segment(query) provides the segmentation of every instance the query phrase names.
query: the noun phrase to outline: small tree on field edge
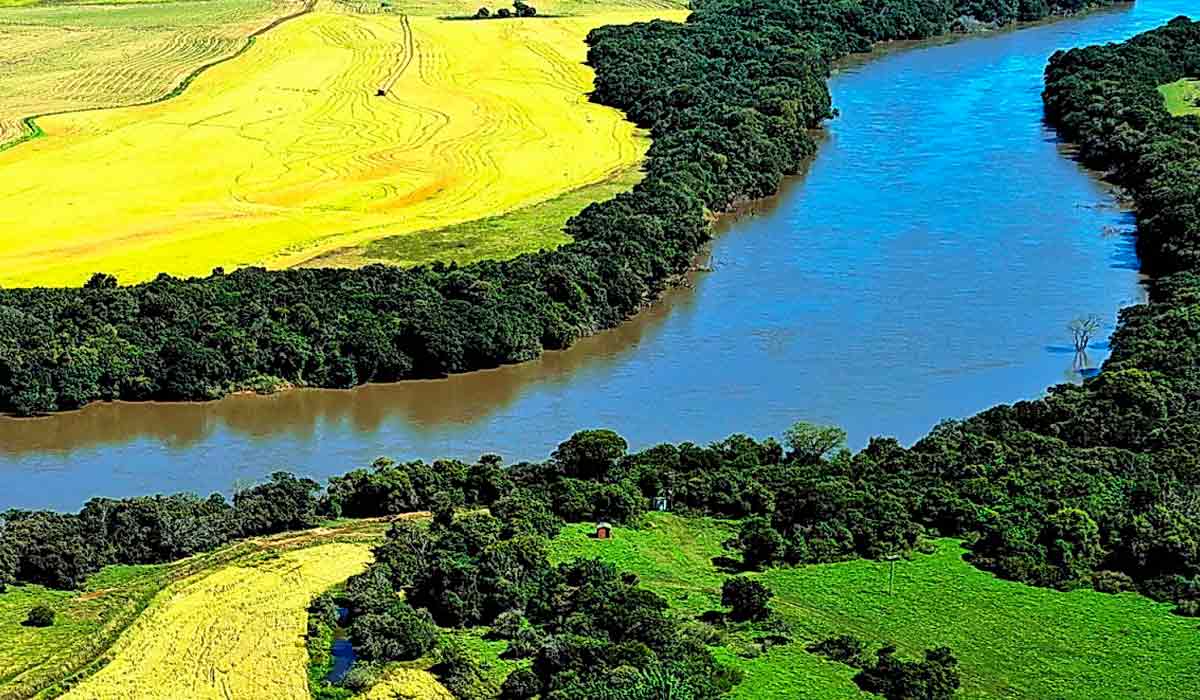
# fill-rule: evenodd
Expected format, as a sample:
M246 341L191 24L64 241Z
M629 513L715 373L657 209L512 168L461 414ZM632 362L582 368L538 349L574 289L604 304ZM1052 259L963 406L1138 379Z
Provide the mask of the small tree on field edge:
M734 621L760 621L766 619L771 611L767 604L773 596L773 592L760 582L743 576L736 576L725 580L722 587L722 605L731 608L729 615Z
M25 624L32 627L48 627L54 625L55 613L48 605L38 605L31 609L26 619Z

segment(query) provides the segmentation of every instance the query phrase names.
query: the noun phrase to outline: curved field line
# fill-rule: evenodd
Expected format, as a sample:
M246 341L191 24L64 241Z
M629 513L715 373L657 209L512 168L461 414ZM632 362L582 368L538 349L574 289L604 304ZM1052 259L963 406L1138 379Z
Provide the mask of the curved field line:
M126 104L76 108L46 112L22 118L21 123L25 126L27 133L7 143L0 143L0 153L37 138L44 136L45 132L36 124L36 120L42 118L108 110L147 106L159 103L179 96L205 71L241 56L253 45L256 38L288 21L312 12L317 0L306 0L305 4L300 10L276 19L247 35L245 42L242 47L230 55L216 59L198 67L190 73L172 90L159 98ZM148 62L148 57L142 57L142 63Z

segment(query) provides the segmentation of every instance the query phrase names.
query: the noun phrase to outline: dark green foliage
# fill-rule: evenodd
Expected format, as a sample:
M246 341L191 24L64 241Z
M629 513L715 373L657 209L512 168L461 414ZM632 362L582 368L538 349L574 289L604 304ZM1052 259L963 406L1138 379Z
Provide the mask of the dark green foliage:
M551 456L551 460L558 474L563 477L599 482L609 480L610 473L619 459L625 455L628 446L625 440L611 430L586 430L577 433L568 440L558 446Z
M237 522L241 535L254 535L314 527L318 521L318 496L321 485L310 479L298 478L286 472L277 472L272 474L268 482L236 493L234 497L234 509L238 517Z
M120 500L98 498L90 500L79 514L82 527L95 538L104 561L131 564L173 561L200 552L208 551L225 542L233 535L234 521L232 508L219 494L203 499L187 493L169 496L138 497Z
M17 553L14 547L6 541L2 531L0 531L0 593L4 592L8 585L15 582L18 562Z
M811 653L817 654L856 668L862 668L867 665L866 656L866 646L861 640L849 635L838 635L809 645L805 648Z
M310 623L322 624L329 627L333 627L337 625L339 621L339 612L337 603L334 597L331 593L327 592L315 597L308 609Z
M790 450L791 457L802 461L813 462L823 458L835 449L845 447L847 436L844 430L835 426L821 426L805 423L796 423L785 432L785 441Z
M393 595L393 601L384 608L354 616L349 631L356 653L364 659L371 661L392 661L413 660L421 657L435 646L437 638L437 629L428 611L415 609L406 602L395 600Z
M48 627L54 624L56 614L53 609L46 605L37 605L30 610L24 624L28 626L37 627Z
M490 503L512 489L509 477L501 467L498 456L484 456L477 464L469 465L453 460L439 460L432 463L417 461L399 463L383 458L375 461L370 470L359 469L331 479L321 506L323 511L333 516L366 517L389 515L432 509L439 499L444 501L443 506L456 506L479 503Z
M10 511L4 514L4 529L3 540L9 552L8 558L15 559L15 578L21 582L35 583L58 588L72 588L80 586L88 575L98 570L105 563L100 550L101 540L86 529L78 516L44 512Z
M948 648L942 647L926 650L924 660L919 662L902 660L895 657L895 647L888 645L878 651L875 666L864 666L853 679L863 690L881 695L888 700L950 700L961 685L957 668L957 660Z
M541 682L537 675L527 669L516 669L509 674L502 685L501 692L501 700L526 700L534 697L540 693L542 689Z
M769 518L757 516L744 520L740 526L736 541L731 543L733 547L741 551L744 565L749 568L760 568L773 563L782 558L786 541L772 525Z
M611 566L591 559L554 566L548 562L548 539L536 533L505 532L502 523L488 514L467 514L446 525L435 524L420 533L426 541L418 542L418 530L393 530L376 552L376 560L365 574L352 578L345 591L353 615L371 620L379 600L403 594L405 600L428 611L442 625L472 627L492 624L491 636L510 640L508 657L531 658L530 672L511 675L503 689L506 697L585 698L610 685L610 670L628 666L644 668L667 667L679 679L680 690L695 698L716 698L730 683L701 643L688 637L669 614L666 601L638 585L636 577L621 574ZM494 697L500 690L490 685L467 650L453 645L443 650L442 662L434 669L458 697ZM413 550L421 549L424 565L400 578L391 572L407 567Z
M491 504L491 513L503 523L502 535L508 537L523 534L535 534L552 539L560 531L563 521L551 511L549 503L530 489L522 488Z
M369 690L379 683L385 672L384 664L372 662L356 661L341 680L340 688L356 693L363 693Z
M205 499L189 494L114 499L98 498L90 500L78 514L10 510L0 517L0 586L7 578L59 588L78 588L88 576L108 564L147 564L171 561L216 548L236 536L266 534L314 526L318 519L318 483L277 472L269 482L236 493L232 507L218 494Z
M729 616L733 621L761 621L766 619L770 613L769 602L774 594L760 581L742 576L734 576L723 581L721 601L722 605L731 609Z

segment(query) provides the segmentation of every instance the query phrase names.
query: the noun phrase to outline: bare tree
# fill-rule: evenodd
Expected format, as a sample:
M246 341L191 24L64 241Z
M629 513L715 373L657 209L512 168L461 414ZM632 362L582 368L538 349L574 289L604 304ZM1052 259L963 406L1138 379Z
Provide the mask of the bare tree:
M1084 317L1079 317L1071 321L1067 327L1072 336L1076 352L1081 355L1086 353L1086 349L1093 335L1100 330L1102 325L1100 317L1094 314L1090 314Z

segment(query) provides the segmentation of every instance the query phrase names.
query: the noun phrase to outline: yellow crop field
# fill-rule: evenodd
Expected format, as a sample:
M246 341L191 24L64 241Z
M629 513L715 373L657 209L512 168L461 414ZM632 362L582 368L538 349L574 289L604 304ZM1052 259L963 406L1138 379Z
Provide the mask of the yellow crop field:
M361 700L454 700L454 696L430 673L422 670L398 668L390 672L387 677L361 696Z
M0 153L0 286L80 284L96 271L110 272L126 283L152 278L160 272L182 275L206 274L213 268L255 264L284 268L378 239L438 229L519 209L626 172L643 158L649 140L614 110L587 102L593 74L584 64L586 33L596 26L664 17L682 20L684 10L619 10L581 16L515 21L445 21L434 16L354 15L331 5L287 22L259 37L248 51L201 74L181 96L147 106L46 117L38 122L47 135Z
M370 558L369 547L360 544L332 543L283 553L252 564L232 565L176 582L157 595L145 613L120 637L110 652L111 661L64 696L70 700L182 699L308 700L307 655L304 643L308 604L315 595L364 569Z
M487 7L494 12L501 7L511 7L511 0L386 0L387 6L377 0L336 0L339 4L359 12L400 12L414 16L449 17L466 17L474 14L479 7ZM540 15L569 16L586 16L633 10L676 10L680 11L689 9L689 0L531 0L527 3L535 6Z
M58 2L37 5L36 0L0 0L0 148L29 133L22 120L26 117L47 113L130 105L162 98L176 88L190 73L207 64L232 55L246 46L248 36L302 7L300 0L184 0L111 4Z

